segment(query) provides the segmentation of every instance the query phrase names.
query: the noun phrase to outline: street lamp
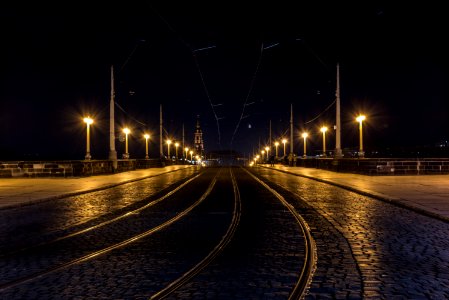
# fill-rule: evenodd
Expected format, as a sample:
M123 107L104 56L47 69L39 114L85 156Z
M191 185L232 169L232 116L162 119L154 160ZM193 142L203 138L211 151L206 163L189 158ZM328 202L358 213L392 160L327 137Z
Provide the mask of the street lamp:
M166 143L167 143L168 155L169 160L170 158L170 144L173 142L171 140L167 140Z
M178 158L178 150L179 144L177 141L175 144L175 145L176 161Z
M305 131L302 135L302 136L304 140L304 152L303 157L306 158L306 140L308 136L308 135Z
M359 115L356 119L357 122L359 122L359 134L360 140L359 155L357 156L361 157L364 157L363 144L363 133L362 122L367 118L363 115Z
M261 153L262 154L261 159L263 162L264 153L265 155L265 150L262 150Z
M86 123L87 127L87 131L86 146L86 153L85 158L86 160L90 160L91 159L90 148L90 126L93 122L93 119L89 117L86 117L82 120Z
M193 161L193 152L191 149L190 154L191 159L189 160Z
M285 145L287 142L287 140L285 139L283 139L282 142L284 146L283 152L283 156L287 155L286 154L286 150Z
M146 154L145 159L149 159L148 150L148 141L150 137L150 135L148 134L144 134L144 136L146 144Z
M267 161L269 159L268 154L269 156L269 147L268 146L266 147L265 148L267 155Z
M324 126L322 127L321 127L320 131L322 132L323 136L323 156L326 156L326 149L325 134L328 129L328 128Z
M278 150L279 142L275 142L275 149L276 157L278 157Z
M184 147L186 148L184 149L186 153L185 156L186 161L188 158L187 159L188 155L189 148L188 147Z
M125 134L125 152L122 157L125 159L128 159L129 158L128 147L128 136L130 133L131 132L129 128L127 128L127 127L123 129L123 131Z

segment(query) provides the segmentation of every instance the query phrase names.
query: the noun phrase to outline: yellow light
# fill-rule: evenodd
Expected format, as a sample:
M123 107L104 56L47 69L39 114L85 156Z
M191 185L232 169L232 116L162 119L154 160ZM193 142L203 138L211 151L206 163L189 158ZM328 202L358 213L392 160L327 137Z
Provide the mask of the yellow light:
M268 153L269 150L269 147L265 147L265 149Z
M324 126L322 127L321 127L320 131L324 133L328 130L328 128Z
M93 119L89 117L85 117L83 120L86 124L91 125L93 123Z
M308 133L306 132L305 131L302 135L303 138L307 138L308 137Z
M188 152L191 154L193 154L193 151Z
M179 147L179 143L176 142L175 145L175 147Z
M129 128L128 129L127 127L123 129L123 131L125 134L129 134L131 132Z
M275 145L276 147L279 146L279 142L275 142Z
M166 142L169 146L172 142L171 140L167 140Z
M144 134L144 138L147 139L151 138L150 137L150 135L148 134Z
M260 152L263 154L266 152L263 150Z
M258 155L256 155L256 159L259 159L261 157Z
M359 115L356 119L356 121L361 122L365 120L367 118L363 115Z
M189 149L187 146L185 149L186 152L190 150Z
M287 141L288 140L284 139L282 141L283 144L287 143Z

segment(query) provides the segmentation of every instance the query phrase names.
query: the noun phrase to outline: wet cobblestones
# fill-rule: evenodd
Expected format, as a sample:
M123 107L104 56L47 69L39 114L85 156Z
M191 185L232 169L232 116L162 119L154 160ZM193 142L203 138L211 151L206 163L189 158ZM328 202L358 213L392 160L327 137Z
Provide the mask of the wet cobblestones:
M142 180L117 186L113 188L66 198L39 203L14 209L0 210L0 253L8 253L11 244L17 248L39 243L47 239L58 236L94 223L99 222L125 210L153 196L157 196L162 191L177 182L195 174L194 168L181 170Z
M363 281L363 299L449 299L449 231L449 224L421 215L409 210L398 207L330 185L291 175L262 171L263 176L296 194L328 221L349 244L353 256L361 273ZM326 262L324 266L329 268L329 273L338 275L338 271L332 270ZM311 289L311 296L318 298L313 289ZM319 266L321 255L319 250Z

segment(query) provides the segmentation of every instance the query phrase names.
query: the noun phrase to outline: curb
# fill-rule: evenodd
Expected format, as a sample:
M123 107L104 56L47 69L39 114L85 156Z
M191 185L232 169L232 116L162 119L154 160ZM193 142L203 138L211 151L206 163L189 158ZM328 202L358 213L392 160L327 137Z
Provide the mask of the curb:
M404 203L399 198L381 195L370 192L360 190L350 186L310 176L277 169L264 166L259 166L261 167L292 175L309 179L328 184L342 188L356 193L362 195L366 196L403 208L411 210L415 212L444 222L449 223L449 217L442 216L438 214L419 208L415 206Z
M86 190L80 191L61 194L54 196L36 199L23 202L15 204L6 205L2 207L0 207L0 211L3 210L18 208L36 204L54 200L90 193L95 192L122 185L129 183L138 181L166 174L173 172L179 171L184 169L175 169L177 170L172 170L154 175L149 175L132 179L117 183L102 186L97 188Z

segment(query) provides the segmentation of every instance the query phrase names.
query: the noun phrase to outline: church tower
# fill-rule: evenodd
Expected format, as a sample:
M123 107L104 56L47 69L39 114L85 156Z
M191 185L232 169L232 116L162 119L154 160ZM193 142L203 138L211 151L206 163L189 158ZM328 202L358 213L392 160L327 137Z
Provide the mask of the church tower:
M202 157L204 154L204 148L203 139L202 135L203 135L200 125L199 119L199 115L197 115L197 119L196 128L194 135L194 145L196 154Z

